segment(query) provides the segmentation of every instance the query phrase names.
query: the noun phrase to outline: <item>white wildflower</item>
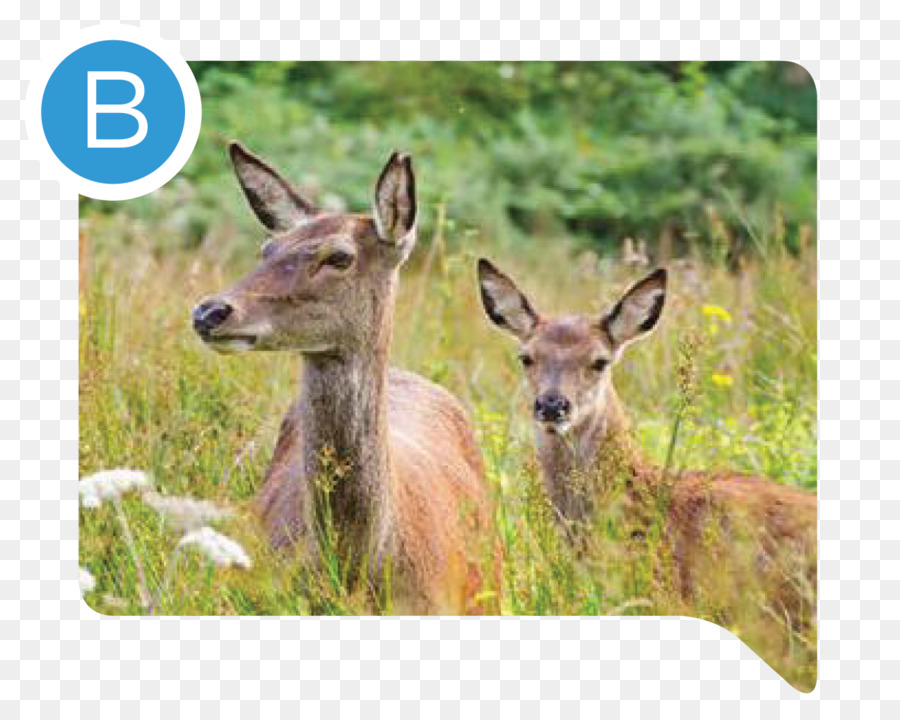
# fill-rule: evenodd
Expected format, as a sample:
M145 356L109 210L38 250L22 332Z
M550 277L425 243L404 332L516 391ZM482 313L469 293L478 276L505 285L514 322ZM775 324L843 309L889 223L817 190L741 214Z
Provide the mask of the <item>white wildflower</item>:
M87 593L93 591L96 585L95 579L87 569L81 566L79 577L79 584L82 595Z
M185 535L178 544L178 548L196 547L216 565L222 567L227 567L235 565L249 569L252 565L250 558L239 544L233 540L205 525L205 527L192 531Z
M100 506L104 501L112 499L134 489L151 487L151 482L149 476L141 471L120 468L100 472L79 481L79 491L81 506L88 508L95 508Z
M188 531L196 529L215 521L229 518L233 516L233 511L210 501L194 499L186 497L169 497L161 495L154 491L148 491L143 494L142 498L146 504L158 512L166 521L179 530Z

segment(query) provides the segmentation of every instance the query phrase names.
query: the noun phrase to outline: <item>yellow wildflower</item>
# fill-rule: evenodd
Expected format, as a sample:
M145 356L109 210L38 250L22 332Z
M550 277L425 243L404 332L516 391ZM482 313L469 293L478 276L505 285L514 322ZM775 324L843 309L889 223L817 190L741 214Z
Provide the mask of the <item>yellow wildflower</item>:
M711 375L711 379L714 384L720 387L733 387L733 378L731 375L723 373L714 373Z
M728 310L720 306L708 304L702 306L701 310L704 315L714 320L720 320L725 324L731 324L732 320L732 316Z

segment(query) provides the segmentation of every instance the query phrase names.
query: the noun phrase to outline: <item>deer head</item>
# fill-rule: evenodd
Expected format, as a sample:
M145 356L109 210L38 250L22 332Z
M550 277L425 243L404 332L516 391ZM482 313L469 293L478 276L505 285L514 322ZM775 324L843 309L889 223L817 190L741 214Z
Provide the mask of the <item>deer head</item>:
M547 431L560 435L603 408L612 368L629 344L647 335L656 325L662 313L666 291L666 270L658 269L631 287L612 308L599 316L545 316L539 313L511 279L483 258L477 264L482 301L488 317L498 326L514 336L520 344L519 357L534 395L534 419Z
M194 329L205 343L221 353L254 350L292 350L307 354L348 352L373 344L373 334L382 329L391 304L397 271L415 245L417 213L414 178L410 155L393 152L375 184L373 216L322 213L272 167L236 143L230 145L230 155L237 178L251 207L269 235L261 246L258 267L230 289L201 301L192 312Z

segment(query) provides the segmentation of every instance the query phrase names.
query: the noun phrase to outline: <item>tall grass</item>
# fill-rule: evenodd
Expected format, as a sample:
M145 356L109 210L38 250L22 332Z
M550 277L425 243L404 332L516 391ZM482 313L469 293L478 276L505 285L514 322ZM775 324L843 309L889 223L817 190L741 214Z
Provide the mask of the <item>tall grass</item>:
M123 497L120 507L132 537L129 542L114 504L81 511L80 558L97 581L86 600L101 613L147 613L147 594L153 596L154 614L336 614L390 611L389 596L372 606L360 584L343 576L341 558L334 557L317 573L269 550L246 504L264 475L281 418L294 393L299 361L288 354L220 356L205 349L190 330L189 309L201 295L222 288L250 268L251 257L225 265L204 254L158 257L138 249L92 253L91 227L83 234L80 297L80 474L118 466L136 467L151 473L160 492L213 500L236 509L236 516L216 525L242 543L253 559L252 569L216 569L194 553L173 553L178 540L160 516L134 495ZM727 625L799 688L811 689L816 675L815 622L793 627L758 592L733 593L727 567L708 586L722 588L687 606L673 589L671 565L662 536L662 516L651 518L636 541L615 492L607 499L586 544L577 555L560 533L547 502L534 461L528 401L512 344L484 319L475 288L474 258L487 254L517 278L542 311L598 312L640 272L556 238L535 239L525 252L470 233L462 237L437 214L436 235L403 272L396 312L393 362L443 384L464 401L475 424L496 504L496 520L504 550L502 613L525 615L696 615ZM675 471L685 468L742 470L814 490L816 486L816 284L813 252L797 257L769 248L734 274L721 262L688 258L671 266L670 293L661 327L648 339L629 349L615 372L615 383L632 416L636 435L649 457ZM696 387L690 410L683 412L677 378L679 347L693 341ZM814 610L815 588L806 589Z

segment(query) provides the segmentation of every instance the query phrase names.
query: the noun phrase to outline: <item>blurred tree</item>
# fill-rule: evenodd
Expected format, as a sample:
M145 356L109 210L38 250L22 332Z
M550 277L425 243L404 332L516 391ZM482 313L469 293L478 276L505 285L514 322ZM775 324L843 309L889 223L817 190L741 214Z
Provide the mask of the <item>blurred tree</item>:
M185 243L196 243L221 219L240 222L231 206L240 200L231 186L222 146L235 137L271 158L314 191L340 193L350 206L367 207L371 177L391 148L403 146L415 153L427 206L445 202L452 219L471 227L523 235L567 230L598 243L617 243L625 236L646 237L652 243L663 234L701 250L726 244L732 253L760 247L762 237L790 244L815 225L816 88L809 74L797 64L775 62L521 63L499 62L418 63L412 62L191 62L204 100L204 125L197 148L181 176L192 188ZM151 198L125 205L85 202L84 212L119 208L138 215L166 217L172 212L164 203L189 195L162 193L163 203Z

